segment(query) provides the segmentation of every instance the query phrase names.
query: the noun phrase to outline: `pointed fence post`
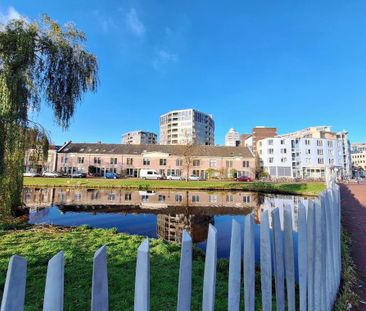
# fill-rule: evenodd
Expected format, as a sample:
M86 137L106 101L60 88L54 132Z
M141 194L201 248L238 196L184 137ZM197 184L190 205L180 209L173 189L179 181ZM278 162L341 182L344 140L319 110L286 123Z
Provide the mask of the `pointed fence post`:
M261 280L262 302L262 311L272 311L272 268L271 241L268 210L264 210L261 215L260 234L260 253L261 275Z
M107 260L107 249L105 245L104 245L96 251L94 255L93 264L92 289L91 311L107 311L109 303L108 292L108 283Z
M255 246L254 225L253 216L254 215L250 214L245 217L244 240L244 258L243 262L244 266L244 289L245 311L254 311L255 305Z
M214 311L215 299L216 277L217 253L217 231L215 227L210 224L209 226L208 239L206 247L205 267L204 274L203 294L202 311Z
M192 281L192 239L185 229L182 236L182 242L180 264L179 276L178 295L178 302L177 311L191 311L191 303Z
M307 281L308 303L308 310L314 310L314 283L315 261L315 257L314 259L315 253L315 205L314 201L309 201L308 207L307 220L307 267L308 271L307 276Z
M286 285L287 293L288 311L294 311L296 307L295 296L295 278L294 255L293 237L292 216L292 212L291 207L284 208L284 245L285 263Z
M64 253L61 251L49 260L48 264L46 282L45 288L43 310L46 311L62 311L64 306Z
M323 223L322 212L322 206L319 202L315 202L315 238L314 243L315 241L314 248L314 303L313 310L316 311L322 310L323 285L322 283L324 279L323 274L323 260L322 258L324 254L323 249L324 251L324 245L323 241L324 237L322 234L322 227Z
M300 305L299 307L300 311L307 311L307 275L308 277L307 270L308 272L307 265L307 232L306 213L306 209L304 205L300 202L298 213L298 260L299 282L299 295Z
M273 241L274 247L275 269L274 268L275 274L276 298L277 311L285 311L285 300L284 277L285 279L284 272L284 254L283 237L283 233L281 227L279 209L277 208L272 211Z
M149 240L145 239L141 244L138 249L136 269L135 287L134 306L135 311L150 311L150 270L149 247Z
M24 307L25 293L26 281L27 261L22 257L15 255L10 258L8 266L7 274L5 284L2 300L1 307L0 311L23 311Z
M238 311L240 306L241 269L241 256L242 252L241 231L240 224L236 220L232 220L232 225L231 240L230 251L229 274L228 302L228 311Z

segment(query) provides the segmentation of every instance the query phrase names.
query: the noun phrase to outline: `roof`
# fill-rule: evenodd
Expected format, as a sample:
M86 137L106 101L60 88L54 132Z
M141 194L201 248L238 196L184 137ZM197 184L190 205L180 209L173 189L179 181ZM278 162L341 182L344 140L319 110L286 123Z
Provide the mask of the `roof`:
M104 154L131 154L139 155L148 152L158 152L167 153L171 155L183 155L187 149L187 146L183 145L143 145L121 144L86 143L70 143L60 150L60 153L81 153ZM246 147L213 146L195 145L192 149L192 156L204 156L227 157L237 157L252 158L254 157L251 151Z

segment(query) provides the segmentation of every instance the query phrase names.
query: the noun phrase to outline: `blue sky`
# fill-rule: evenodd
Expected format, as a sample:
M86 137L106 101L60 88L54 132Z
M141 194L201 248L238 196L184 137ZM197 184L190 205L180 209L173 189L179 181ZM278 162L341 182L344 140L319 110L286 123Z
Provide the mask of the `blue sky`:
M55 143L59 144L68 140L87 142L101 141L118 143L123 132L138 129L159 132L159 115L173 109L194 108L213 115L216 123L216 143L222 144L226 133L231 126L242 133L250 131L255 125L276 126L281 134L312 125L332 125L335 130L349 130L351 141L366 141L366 0L340 1L336 0L308 1L195 1L191 0L139 1L95 1L1 0L0 5L0 20L19 14L33 20L45 12L60 23L71 21L88 35L87 48L98 57L100 69L100 85L96 94L87 94L77 109L70 128L65 132L55 125L51 111L44 105L41 112L31 116L49 130Z

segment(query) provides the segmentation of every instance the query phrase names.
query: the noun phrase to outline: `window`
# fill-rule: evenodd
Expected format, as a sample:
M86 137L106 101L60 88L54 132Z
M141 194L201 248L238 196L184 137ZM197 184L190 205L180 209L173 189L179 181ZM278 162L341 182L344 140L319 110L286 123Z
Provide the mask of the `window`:
M110 164L117 164L117 158L110 158Z
M150 165L150 159L146 158L143 158L143 165L146 165L144 166L149 165Z
M212 168L216 167L217 165L217 161L212 159L210 159L209 162L209 167Z
M287 153L287 149L285 148L283 148L279 151L283 154L286 154Z
M250 196L244 195L243 198L243 203L250 203Z
M165 202L165 197L166 199L165 195L159 195L158 200L160 202Z
M193 160L193 166L200 166L200 160Z
M249 161L243 161L242 164L243 167L249 167Z
M310 140L306 139L305 141L305 145L310 145Z
M318 155L323 155L323 150L322 149L318 149L317 152Z
M226 197L226 202L233 202L233 195L231 194L227 194Z
M285 140L282 139L280 142L282 146L283 145L285 144Z
M98 157L94 157L94 164L101 164L101 159Z
M273 148L269 148L268 150L268 154L273 154L274 153L274 149Z
M226 168L232 168L233 164L233 161L231 160L227 160L226 163Z
M127 165L133 165L133 158L127 158Z
M269 139L268 141L268 145L273 145L273 139Z
M160 159L160 165L163 166L167 165L167 160L165 159Z
M183 198L184 197L180 194L176 194L178 195L175 195L175 201L178 202L182 202Z
M270 163L273 163L273 159L274 161L273 157L268 158L268 162Z
M115 201L116 197L116 194L114 193L109 193L108 196L108 201Z
M284 158L281 158L281 163L286 163L287 162L287 158L286 157L282 157Z
M306 154L309 155L311 154L311 149L306 149Z
M318 158L318 164L324 164L324 158Z
M183 160L181 159L176 159L176 166L182 166L183 164Z
M84 157L78 157L77 160L78 165L79 164L83 164L84 162Z
M192 172L194 176L199 176L200 175L200 171L198 170L193 170L193 172Z
M132 194L130 193L125 193L125 200L128 201L132 200Z
M323 141L321 140L317 140L317 146L323 146Z
M199 195L192 195L192 202L194 203L199 202Z
M330 165L334 165L334 159L330 158L332 159L329 159L329 163Z
M332 148L333 146L333 142L332 141L328 141L328 147Z
M216 203L217 201L217 195L210 194L209 197L209 203Z

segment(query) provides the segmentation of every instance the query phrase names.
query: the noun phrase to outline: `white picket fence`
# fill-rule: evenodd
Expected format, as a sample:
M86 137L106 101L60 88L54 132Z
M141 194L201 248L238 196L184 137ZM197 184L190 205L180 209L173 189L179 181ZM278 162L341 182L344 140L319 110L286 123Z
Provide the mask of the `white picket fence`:
M331 310L335 300L340 282L341 268L340 225L340 195L338 185L331 181L327 190L322 193L320 197L309 202L308 206L300 205L298 212L298 247L294 248L292 213L290 209L284 209L281 216L278 208L263 211L261 215L260 236L260 261L262 310L272 310L272 281L275 280L275 298L277 310L304 310ZM255 310L255 239L253 215L245 216L244 239L242 239L240 224L234 220L232 224L231 251L230 255L228 289L228 310L239 310L243 274L245 310ZM23 258L15 255L10 258L1 307L1 311L20 311L24 309L27 261ZM60 252L48 262L43 309L49 311L62 311L64 304L64 253ZM147 238L138 248L135 284L134 311L150 311L150 273L149 242ZM192 280L192 240L188 233L184 231L182 240L177 303L177 311L187 311L191 309ZM205 263L202 306L203 311L213 311L215 306L216 267L217 263L217 233L215 227L210 225L208 236ZM108 310L107 247L103 246L94 254L91 301L91 310L95 311ZM298 279L299 288L297 294L295 290L295 279ZM298 278L294 276L296 263L298 267ZM295 264L295 255L296 248L298 260Z

